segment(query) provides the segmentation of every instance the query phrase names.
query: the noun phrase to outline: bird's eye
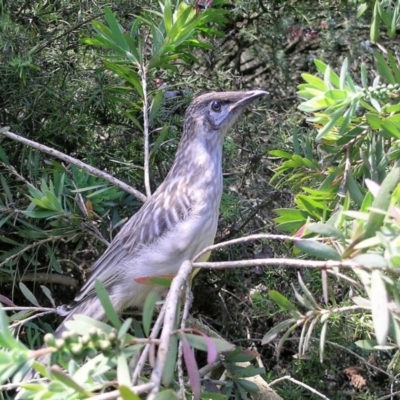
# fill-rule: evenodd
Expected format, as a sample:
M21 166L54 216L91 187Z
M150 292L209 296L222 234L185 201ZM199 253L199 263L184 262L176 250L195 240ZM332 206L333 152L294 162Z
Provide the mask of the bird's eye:
M211 109L215 112L220 112L222 108L222 104L220 102L216 101L215 101L211 103Z

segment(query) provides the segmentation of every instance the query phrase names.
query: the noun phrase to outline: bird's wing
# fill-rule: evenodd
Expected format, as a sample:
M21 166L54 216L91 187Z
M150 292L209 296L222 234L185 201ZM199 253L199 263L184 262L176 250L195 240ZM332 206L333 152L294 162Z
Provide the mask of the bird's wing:
M68 307L70 310L89 297L95 294L95 283L97 279L102 283L104 287L111 287L119 277L118 269L122 261L128 257L134 257L141 247L147 246L155 241L173 228L177 223L186 219L189 215L193 204L193 200L188 193L180 191L176 187L166 188L171 190L158 190L153 195L142 207L124 226L111 243L107 249L97 262L93 265L88 279L75 299Z

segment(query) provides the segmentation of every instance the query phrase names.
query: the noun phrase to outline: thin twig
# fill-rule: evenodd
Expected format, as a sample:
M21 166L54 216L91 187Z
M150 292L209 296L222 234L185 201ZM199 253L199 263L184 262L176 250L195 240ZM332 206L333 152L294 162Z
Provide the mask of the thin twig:
M72 287L74 288L78 285L78 281L74 278L70 276L66 275L55 274L41 273L28 273L22 275L19 281L28 282L50 283L55 284L59 284ZM12 276L4 275L0 275L1 282L5 282L14 281L14 279Z
M350 260L338 261L312 261L308 260L286 259L267 258L265 259L258 259L235 261L213 262L197 262L193 263L193 268L210 268L214 269L233 268L238 268L265 265L276 265L299 268L320 269L343 268L347 268L351 269L358 268L364 268L368 270L373 270L374 267L365 266ZM390 271L396 274L400 274L400 271L391 268ZM383 269L379 268L380 271L389 271L389 268Z
M372 364L367 361L362 357L353 351L349 349L348 348L334 342L329 341L325 341L325 343L337 348L338 348L350 354L355 357L368 367L377 371L382 374L388 376L392 381L395 377L384 370ZM316 338L311 338L316 341L320 341L320 339Z
M159 346L156 362L151 375L150 382L152 382L154 386L147 399L150 400L154 400L160 388L162 376L166 361L170 345L171 335L175 328L176 310L177 308L182 287L187 280L192 270L192 263L188 260L181 265L178 273L173 280L165 302L166 308L163 329L160 338L161 342Z
M48 154L70 164L75 165L80 168L84 170L90 174L94 176L99 177L105 180L136 197L139 201L145 202L147 199L147 197L135 189L125 183L106 173L83 162L54 149L38 143L11 132L7 129L4 128L0 129L0 134L5 136L9 138Z
M297 241L301 238L286 235L266 234L254 234L243 237L239 238L230 240L209 246L203 250L194 257L193 262L195 262L201 258L201 256L211 251L232 245L246 242L256 240L282 240ZM303 240L318 240L315 238L311 239L300 239Z
M45 239L37 241L31 244L26 246L21 250L14 254L8 257L2 262L0 263L0 267L1 267L6 264L11 260L19 256L24 253L28 250L37 246L41 246L43 244L59 239L59 237L50 237Z
M56 309L52 308L40 307L19 307L15 306L17 307L1 307L2 310L7 311L26 311L24 310L31 311L38 311L42 312L51 311L56 312Z
M110 392L100 394L89 398L92 400L112 400L116 399L121 398L121 394L119 390L115 390ZM152 389L153 385L150 381L149 383L142 384L135 386L130 387L129 389L133 392L138 395L142 394L147 393Z
M56 310L50 310L52 311L48 311L36 314L33 315L20 321L16 322L8 327L11 328L9 329L15 328L26 323L26 322L37 318L42 317L45 315L53 313L56 313Z
M183 343L184 342L180 341L178 351L178 359L177 363L178 371L178 377L180 388L180 395L181 399L185 400L186 396L185 395L185 386L183 366ZM181 320L181 325L180 327L181 331L185 331L187 319L188 318L191 305L192 301L192 294L190 289L190 285L188 281L186 281L185 302Z
M279 378L273 381L268 385L271 386L279 382L284 380L288 380L296 384L305 388L311 392L326 400L329 400L329 398L324 395L313 388L293 378L288 375L285 376L280 378Z
M32 53L37 53L49 46L52 42L57 40L64 36L65 36L84 25L93 20L104 15L104 12L92 16L85 20L73 26L73 27L50 39L41 44L37 49L31 50Z
M146 193L147 197L151 196L150 178L149 159L150 154L149 145L149 107L148 103L147 82L147 71L145 66L141 65L140 71L143 94L143 122L144 142L144 180Z
M146 362L149 351L152 344L147 344L143 350L138 362L137 363L134 371L132 375L132 385L135 385L143 369ZM149 337L151 339L157 338L162 326L165 314L166 308L166 303L164 302L160 312Z
M203 367L199 369L199 374L201 378L203 378L214 370L222 366L222 362L220 359L210 364L207 364Z

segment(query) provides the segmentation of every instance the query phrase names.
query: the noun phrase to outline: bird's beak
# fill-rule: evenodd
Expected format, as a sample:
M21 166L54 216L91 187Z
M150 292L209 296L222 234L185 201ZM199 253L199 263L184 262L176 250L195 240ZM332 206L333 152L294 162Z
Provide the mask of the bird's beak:
M270 93L264 90L252 90L254 91L243 92L243 97L234 103L234 105L233 103L229 109L229 113L237 109L242 109L252 102L254 100L258 98L266 95Z

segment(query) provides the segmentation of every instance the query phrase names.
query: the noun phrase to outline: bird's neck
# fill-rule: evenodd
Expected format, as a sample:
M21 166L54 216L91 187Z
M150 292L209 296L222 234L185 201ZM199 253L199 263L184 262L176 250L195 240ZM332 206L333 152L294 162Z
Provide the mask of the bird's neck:
M213 143L206 141L201 138L193 138L189 141L182 140L180 145L176 154L175 160L165 181L179 181L182 185L186 187L189 192L197 192L201 191L204 196L208 192L220 198L222 191L222 138L216 137Z

